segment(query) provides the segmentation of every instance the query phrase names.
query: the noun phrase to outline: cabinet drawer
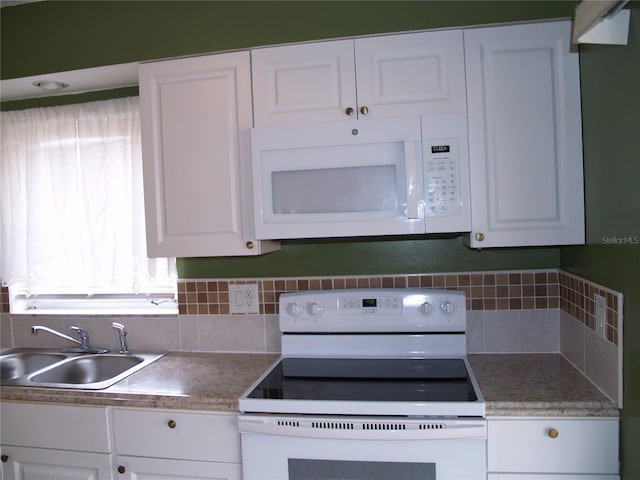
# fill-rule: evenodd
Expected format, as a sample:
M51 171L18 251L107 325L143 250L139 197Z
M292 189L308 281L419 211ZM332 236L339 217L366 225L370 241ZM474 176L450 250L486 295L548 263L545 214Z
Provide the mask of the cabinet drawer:
M237 422L237 414L183 412L167 410L149 411L130 409L114 409L113 416L115 447L118 454L123 455L178 459L239 463L241 459L240 448L240 439Z
M493 472L617 474L618 470L618 419L578 419L566 420L551 418L548 419L506 420L488 420L488 471Z
M111 452L111 440L108 424L108 413L106 408L74 406L10 403L4 403L0 404L1 417L1 436L3 445L8 445L82 451L86 452L107 453Z

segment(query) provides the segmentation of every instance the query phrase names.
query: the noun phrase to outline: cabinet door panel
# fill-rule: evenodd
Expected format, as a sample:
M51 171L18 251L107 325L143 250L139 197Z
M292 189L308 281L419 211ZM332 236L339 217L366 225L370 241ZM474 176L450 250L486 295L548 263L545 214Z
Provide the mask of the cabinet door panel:
M251 125L250 59L248 51L197 57L143 64L140 68L140 88L147 241L147 252L150 257L165 256L191 257L196 256L251 255L263 253L259 242L247 246L247 240L252 240L252 201L249 168L249 132Z
M335 41L257 49L252 51L252 64L254 107L254 123L256 127L283 124L293 124L301 122L318 122L350 119L345 112L347 107L356 108L355 76L353 40ZM355 112L351 118L356 118Z
M584 243L584 222L581 123L578 54L570 53L570 22L551 22L543 24L474 29L465 32L465 48L467 73L471 170L473 232L470 243L475 247L571 244ZM476 241L475 234L482 234L483 240Z
M124 473L119 475L117 480L241 480L241 464L227 463L171 460L136 457L118 456L116 464L124 469Z
M365 107L369 110L366 115L359 114L359 119L386 116L423 115L442 113L466 113L465 73L464 68L463 35L461 29L443 32L429 32L401 35L396 35L359 39L355 40L358 103L358 110Z
M20 447L3 447L2 453L8 456L8 461L2 464L2 480L111 480L111 455L69 451L43 449Z

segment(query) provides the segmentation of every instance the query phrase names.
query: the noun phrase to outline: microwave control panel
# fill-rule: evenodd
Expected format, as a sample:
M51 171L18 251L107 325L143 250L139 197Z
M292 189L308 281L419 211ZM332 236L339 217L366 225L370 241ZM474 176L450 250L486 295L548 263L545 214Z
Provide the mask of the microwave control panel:
M460 181L459 168L459 152L457 139L452 138L434 139L425 140L423 144L424 152L425 205L424 211L426 217L458 215L461 213Z

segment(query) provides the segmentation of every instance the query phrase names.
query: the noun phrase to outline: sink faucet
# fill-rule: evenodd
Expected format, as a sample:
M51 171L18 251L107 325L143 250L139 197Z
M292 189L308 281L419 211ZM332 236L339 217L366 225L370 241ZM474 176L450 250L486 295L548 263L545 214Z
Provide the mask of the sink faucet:
M129 354L128 346L126 340L127 332L123 324L117 322L113 322L112 327L117 330L120 344L120 354Z
M77 340L69 336L48 327L40 325L33 325L31 329L32 334L37 334L38 331L42 330L79 345L78 347L62 348L60 352L67 353L87 353L91 354L104 353L108 353L109 349L95 348L89 347L89 337L87 332L82 328L75 326L70 326L70 329L76 332L78 336Z

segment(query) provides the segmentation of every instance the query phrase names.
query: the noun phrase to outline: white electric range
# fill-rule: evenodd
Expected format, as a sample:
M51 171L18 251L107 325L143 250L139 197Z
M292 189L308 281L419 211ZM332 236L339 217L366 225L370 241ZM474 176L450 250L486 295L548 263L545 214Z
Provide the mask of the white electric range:
M290 479L380 479L469 480L486 478L486 434L485 403L466 356L466 313L464 292L418 289L350 289L282 294L279 301L282 338L282 357L263 374L239 400L244 479L249 480Z

